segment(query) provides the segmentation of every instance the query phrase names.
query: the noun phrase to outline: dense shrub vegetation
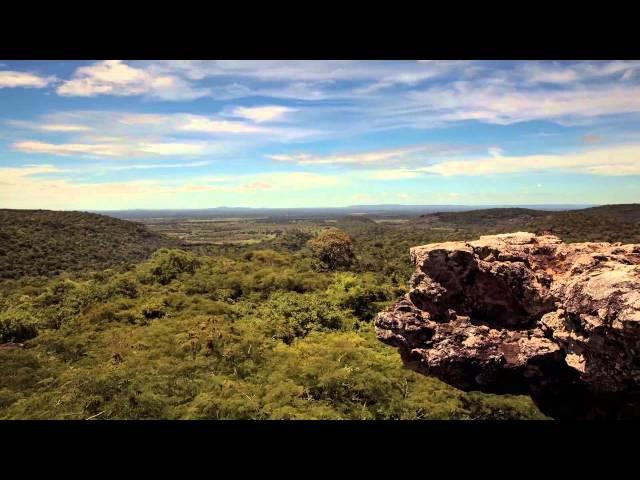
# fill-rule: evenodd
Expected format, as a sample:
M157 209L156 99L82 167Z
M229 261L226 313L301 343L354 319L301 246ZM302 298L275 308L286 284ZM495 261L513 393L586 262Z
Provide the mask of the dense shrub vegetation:
M55 418L62 419L101 418L351 419L542 418L528 398L464 394L436 380L405 370L395 350L376 341L371 320L375 312L403 292L403 285L390 283L380 273L320 272L310 271L311 259L309 250L294 254L284 251L258 250L233 257L200 257L177 250L161 250L148 260L126 271L107 270L80 280L64 275L52 281L22 279L2 283L2 341L27 341L24 348L0 348L0 418Z

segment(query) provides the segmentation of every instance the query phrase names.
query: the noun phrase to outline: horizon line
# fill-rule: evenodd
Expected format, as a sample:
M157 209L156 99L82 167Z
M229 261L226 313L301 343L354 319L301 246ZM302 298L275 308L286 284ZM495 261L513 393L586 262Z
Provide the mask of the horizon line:
M499 203L492 203L490 204L355 204L343 206L312 206L296 207L248 206L227 206L225 205L213 207L189 207L183 208L167 207L145 208L113 209L81 209L76 208L62 209L32 208L16 208L0 207L1 210L39 210L62 211L108 212L149 211L182 211L231 209L264 210L314 210L325 209L323 210L358 208L379 208L383 207L406 208L417 208L450 207L465 208L469 207L473 208L480 207L484 208L493 207L499 208L522 207L591 207L613 205L637 205L637 203L614 203L610 204L590 203L522 203L515 204Z
M495 204L358 204L342 206L315 206L293 207L282 207L260 206L261 207L235 206L199 207L179 208L163 207L153 208L108 209L94 210L89 211L158 211L165 210L178 211L201 210L234 209L273 210L297 210L324 209L328 210L333 209L363 208L396 207L400 208L405 207L528 207L535 206L539 207L546 206L566 206L589 207L611 205L634 205L634 203L620 204L571 203L509 204L501 204L497 203Z

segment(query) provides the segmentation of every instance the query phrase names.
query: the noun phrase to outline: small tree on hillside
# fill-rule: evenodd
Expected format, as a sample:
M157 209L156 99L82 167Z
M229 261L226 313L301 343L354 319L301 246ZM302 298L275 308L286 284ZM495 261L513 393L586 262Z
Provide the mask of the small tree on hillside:
M319 262L320 269L335 270L341 268L346 268L352 265L354 258L352 238L346 233L338 229L330 229L322 231L316 238L309 241L308 245L312 251L314 256Z

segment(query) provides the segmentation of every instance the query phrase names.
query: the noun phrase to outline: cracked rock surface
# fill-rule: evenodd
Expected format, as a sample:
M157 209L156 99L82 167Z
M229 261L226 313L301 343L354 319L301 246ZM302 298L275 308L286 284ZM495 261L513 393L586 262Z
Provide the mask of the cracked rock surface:
M472 242L450 242L414 247L409 251L416 270L410 281L411 292L376 317L376 331L379 339L398 348L407 367L436 377L462 390L476 390L493 393L530 394L543 413L555 418L640 418L640 245L589 243L566 244L554 236L519 232L510 234L486 236Z

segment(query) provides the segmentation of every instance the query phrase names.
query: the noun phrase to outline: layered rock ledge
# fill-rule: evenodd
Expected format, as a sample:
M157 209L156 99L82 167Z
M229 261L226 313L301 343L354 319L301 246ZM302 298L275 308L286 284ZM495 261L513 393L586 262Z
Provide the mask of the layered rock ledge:
M597 243L565 244L556 236L519 233L485 236L470 242L450 242L414 247L410 252L416 270L410 281L411 292L376 317L376 331L379 339L398 348L406 366L424 374L433 375L462 390L477 390L492 393L530 394L543 413L555 418L640 418L640 245Z

